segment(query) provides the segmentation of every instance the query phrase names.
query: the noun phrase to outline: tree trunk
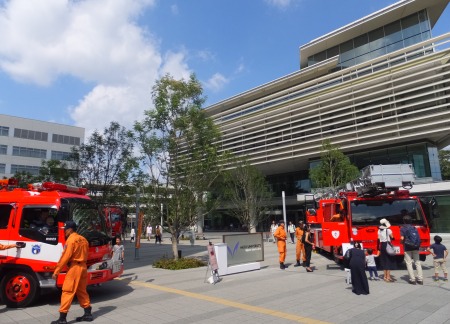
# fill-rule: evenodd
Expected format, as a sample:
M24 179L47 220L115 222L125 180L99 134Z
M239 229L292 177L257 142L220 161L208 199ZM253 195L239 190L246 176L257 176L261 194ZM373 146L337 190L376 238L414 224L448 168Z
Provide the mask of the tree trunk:
M173 256L175 260L178 260L178 244L176 236L173 234L171 234L172 238L172 248Z

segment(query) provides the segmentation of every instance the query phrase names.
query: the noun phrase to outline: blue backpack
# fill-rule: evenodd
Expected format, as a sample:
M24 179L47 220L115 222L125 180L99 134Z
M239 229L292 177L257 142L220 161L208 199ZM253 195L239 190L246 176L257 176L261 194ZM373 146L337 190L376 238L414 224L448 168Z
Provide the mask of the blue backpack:
M408 225L406 231L405 230L404 242L405 246L412 250L417 250L420 248L421 240L418 231L414 226L410 225Z

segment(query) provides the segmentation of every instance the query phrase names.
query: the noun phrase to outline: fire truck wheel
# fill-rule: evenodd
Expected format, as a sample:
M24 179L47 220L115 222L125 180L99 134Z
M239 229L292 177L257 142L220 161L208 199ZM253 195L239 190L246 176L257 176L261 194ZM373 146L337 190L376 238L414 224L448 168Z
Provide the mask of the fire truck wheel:
M422 262L426 261L426 255L424 254L420 254L419 257L420 261Z
M1 283L1 295L2 299L6 306L13 308L25 307L29 305L34 302L38 295L40 290L39 291L38 283L35 277L31 274L25 271L20 272L10 272L5 275Z

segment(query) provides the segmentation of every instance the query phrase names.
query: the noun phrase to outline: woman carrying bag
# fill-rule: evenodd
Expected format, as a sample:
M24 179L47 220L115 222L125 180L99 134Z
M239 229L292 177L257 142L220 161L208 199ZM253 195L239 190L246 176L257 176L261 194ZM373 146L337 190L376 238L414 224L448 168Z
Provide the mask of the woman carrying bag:
M379 248L380 254L380 262L383 269L384 275L384 282L395 282L391 277L390 271L396 269L396 263L395 258L386 251L388 244L394 239L390 225L389 221L384 218L380 220L380 224L378 232L378 237L380 244Z

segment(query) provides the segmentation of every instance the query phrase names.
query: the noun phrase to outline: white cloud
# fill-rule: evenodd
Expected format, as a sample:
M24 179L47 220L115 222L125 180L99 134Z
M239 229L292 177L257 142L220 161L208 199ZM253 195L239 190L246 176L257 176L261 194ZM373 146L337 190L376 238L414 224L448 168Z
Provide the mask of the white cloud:
M284 9L288 7L297 0L265 0L268 4L279 8L282 9Z
M178 15L179 13L179 9L177 5L171 5L171 7L170 8L173 15Z
M226 77L219 73L216 73L204 84L205 88L206 88L214 92L216 92L222 89L229 81Z
M18 81L43 86L49 86L59 77L68 75L93 84L93 89L75 106L70 108L70 113L76 125L85 127L89 133L94 129L101 129L114 120L129 128L151 104L151 89L154 83L162 74L169 73L177 78L189 76L190 71L185 61L186 57L184 51L164 54L160 52L159 40L148 31L138 26L136 20L143 11L153 6L156 0L48 0L44 1L26 0L12 0L0 2L0 69ZM62 107L52 107L57 110Z

